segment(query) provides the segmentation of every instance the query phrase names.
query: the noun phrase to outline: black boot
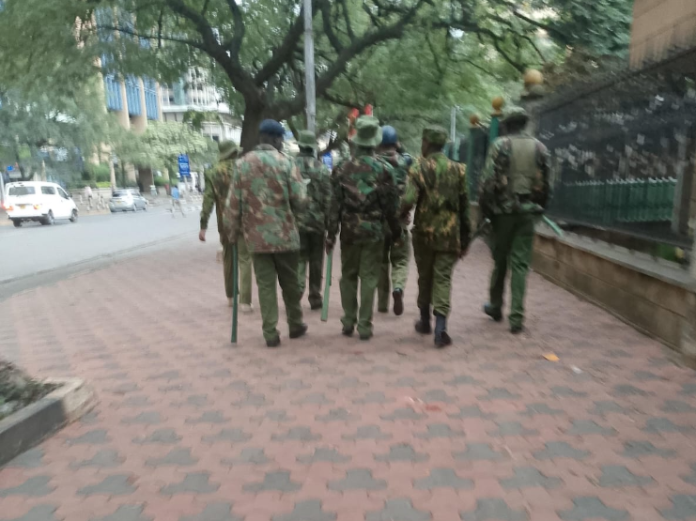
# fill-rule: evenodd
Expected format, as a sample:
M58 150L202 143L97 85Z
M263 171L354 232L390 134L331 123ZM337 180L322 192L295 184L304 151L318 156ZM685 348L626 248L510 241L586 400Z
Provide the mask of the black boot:
M392 295L394 300L393 311L396 316L401 316L404 310L403 297L403 290L399 289L394 290Z
M494 320L496 322L502 322L503 316L501 310L495 308L490 304L485 304L483 309L484 313Z
M419 321L415 325L415 329L418 333L423 334L430 334L432 331L430 319L430 308L429 306L425 308L420 308L421 317Z
M447 328L447 317L437 314L436 315L436 321L434 343L437 348L443 348L448 346L452 344L452 341L446 330Z

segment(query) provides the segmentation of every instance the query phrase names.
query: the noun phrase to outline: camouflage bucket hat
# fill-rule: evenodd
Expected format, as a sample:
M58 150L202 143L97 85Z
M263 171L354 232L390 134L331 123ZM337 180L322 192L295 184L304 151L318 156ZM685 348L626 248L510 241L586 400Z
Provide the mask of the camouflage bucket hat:
M352 143L360 147L373 148L378 146L382 140L382 131L380 127L379 122L374 116L361 116L357 121L355 126L356 130L356 134L352 139Z
M219 161L227 160L233 158L241 153L241 148L237 144L232 141L222 141L219 146Z
M446 130L442 127L438 126L429 126L424 129L422 135L423 139L434 145L443 146L447 143L448 139L448 134Z
M517 106L513 106L505 110L502 120L503 123L514 122L512 121L526 122L529 120L529 116L527 112L524 108Z
M316 151L317 147L317 141L314 132L308 130L304 130L299 132L297 143L300 148L310 148Z

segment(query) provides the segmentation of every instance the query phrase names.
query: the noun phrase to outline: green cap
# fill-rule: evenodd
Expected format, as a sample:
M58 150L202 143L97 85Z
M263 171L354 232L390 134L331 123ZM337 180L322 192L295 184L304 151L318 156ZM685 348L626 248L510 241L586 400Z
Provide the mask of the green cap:
M529 116L527 112L524 108L517 106L511 106L505 110L503 115L502 122L505 123L516 121L525 122L529 121Z
M219 144L219 161L223 161L235 158L240 154L242 150L237 144L232 141L224 141Z
M422 138L431 144L438 146L443 146L447 143L448 139L448 134L446 130L441 126L431 126L425 127L422 134Z
M378 119L372 116L361 116L356 122L355 128L356 130L356 134L352 139L352 143L358 146L368 148L375 148L382 142L382 131Z
M299 132L297 143L300 148L310 148L316 151L317 147L317 142L316 137L314 132L308 130L304 130Z

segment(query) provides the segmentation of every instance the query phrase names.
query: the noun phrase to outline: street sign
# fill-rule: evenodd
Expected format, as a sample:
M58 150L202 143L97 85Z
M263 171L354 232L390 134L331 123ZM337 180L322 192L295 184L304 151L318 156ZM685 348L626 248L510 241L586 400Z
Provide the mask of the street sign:
M333 168L333 160L331 152L329 151L322 155L322 161L325 166L330 170L334 169Z
M14 170L14 166L10 165L8 166L7 167L7 172L9 173L13 171Z
M179 177L191 177L190 166L188 155L184 154L178 155L178 161Z

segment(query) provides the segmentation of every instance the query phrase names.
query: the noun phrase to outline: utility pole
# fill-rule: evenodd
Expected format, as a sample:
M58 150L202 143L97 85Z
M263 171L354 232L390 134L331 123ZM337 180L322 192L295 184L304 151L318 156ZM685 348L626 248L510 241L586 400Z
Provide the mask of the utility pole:
M454 145L456 138L456 123L457 113L459 109L459 107L455 106L453 106L451 110L451 121L450 134L450 138L454 147Z
M313 31L312 0L304 0L305 45L304 49L305 57L305 73L306 109L307 129L313 132L316 132L316 97L315 74Z

